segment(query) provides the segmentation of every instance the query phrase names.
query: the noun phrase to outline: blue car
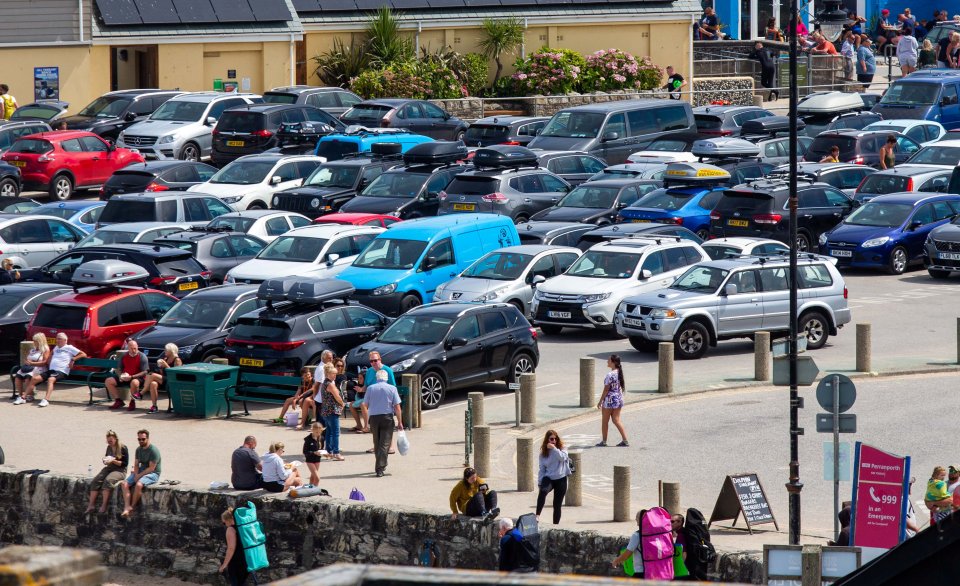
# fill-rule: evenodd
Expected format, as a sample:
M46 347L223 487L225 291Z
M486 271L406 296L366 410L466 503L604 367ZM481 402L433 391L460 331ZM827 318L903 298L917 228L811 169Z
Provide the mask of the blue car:
M619 211L620 221L627 223L645 223L650 222L680 225L697 234L704 241L709 235L711 211L719 201L731 176L728 171L712 165L697 163L670 163L662 176L667 187L652 191L633 204Z
M911 192L878 196L858 208L838 225L821 235L819 242L821 254L836 257L838 267L882 268L892 274L902 274L910 264L922 261L924 243L931 230L947 223L960 213L960 195Z
M33 215L54 216L65 220L88 234L94 230L98 219L107 202L101 201L68 200L70 201L46 203L27 211L24 215Z
M331 134L324 136L318 141L314 154L325 158L328 162L342 159L349 156L354 156L358 153L371 152L383 155L404 153L413 146L427 142L433 142L432 138L400 129L369 129L357 126L349 126L345 132ZM399 145L399 149L390 153L371 148L376 143L393 143Z

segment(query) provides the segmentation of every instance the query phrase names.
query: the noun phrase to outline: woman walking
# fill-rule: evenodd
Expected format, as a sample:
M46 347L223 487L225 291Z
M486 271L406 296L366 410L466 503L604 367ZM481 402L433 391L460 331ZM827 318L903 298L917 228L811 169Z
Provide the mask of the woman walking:
M18 405L29 401L33 401L35 384L32 379L34 375L43 375L46 371L50 356L50 348L45 334L37 333L32 337L33 346L27 355L25 363L14 375L16 397L13 404Z
M572 472L569 461L569 457L562 441L556 431L548 430L545 435L540 449L538 481L539 493L537 499L536 514L538 521L545 504L547 494L553 491L553 523L558 524L561 517L563 499L567 490L567 478Z
M227 582L232 586L242 586L246 583L248 576L247 566L243 549L240 545L234 518L234 510L231 506L222 513L221 518L225 526L226 552L222 563L219 568L219 573L224 575Z
M102 495L102 502L99 512L106 513L109 503L109 499L116 486L125 478L127 467L129 463L129 452L127 447L120 442L115 431L109 430L106 435L107 448L103 460L104 468L92 479L89 496L89 501L85 513L91 513L95 508L97 495Z
M606 447L609 424L611 420L621 435L622 441L616 446L621 447L628 447L629 443L620 418L621 411L624 404L623 389L625 385L620 356L616 354L612 354L607 361L608 372L604 379L603 391L597 406L602 412L602 441L595 445L599 447Z
M309 484L315 486L319 484L319 464L322 460L322 436L324 429L322 425L318 422L314 422L311 427L311 433L304 437L303 454L305 458L305 462L310 472Z
M326 428L325 446L333 460L340 461L346 460L340 453L339 441L340 437L340 419L344 405L343 399L336 384L337 368L332 363L323 365L324 379L318 383L321 401L320 413Z

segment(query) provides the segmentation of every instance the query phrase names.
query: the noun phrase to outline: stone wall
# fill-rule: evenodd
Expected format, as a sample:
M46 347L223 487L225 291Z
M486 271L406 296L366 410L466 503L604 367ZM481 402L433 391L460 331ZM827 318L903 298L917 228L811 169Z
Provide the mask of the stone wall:
M496 568L497 540L495 525L471 521L452 521L448 515L413 509L397 509L339 499L316 497L296 500L264 493L215 492L174 487L152 487L145 491L143 504L128 522L118 516L118 493L108 515L85 515L88 479L74 475L28 474L10 467L0 467L0 544L49 545L87 548L101 552L107 565L126 567L132 571L209 583L218 581L216 572L224 550L221 511L249 498L256 503L266 536L271 568L261 573L261 581L281 578L338 562L415 566L416 555L428 538L438 543L440 567L467 569ZM609 568L609 558L625 544L627 537L551 528L542 534L542 571L606 576L618 574ZM758 583L763 575L759 556L756 552L720 555L719 578Z
M722 102L734 105L753 105L754 81L752 77L716 77L714 78L698 78L693 81L692 88L694 92L692 107L708 105L715 102Z

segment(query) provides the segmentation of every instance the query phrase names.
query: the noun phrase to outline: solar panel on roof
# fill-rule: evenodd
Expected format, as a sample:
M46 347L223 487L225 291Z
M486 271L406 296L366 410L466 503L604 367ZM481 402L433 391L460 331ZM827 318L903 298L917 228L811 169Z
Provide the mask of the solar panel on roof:
M219 22L257 22L254 14L247 0L210 0L214 11Z
M352 0L323 0L320 4L320 9L323 11L353 11L357 10L357 4Z
M313 12L322 10L321 3L317 0L293 0L293 4L296 11L301 12Z
M466 6L466 0L428 0L429 6L432 8L462 8Z
M284 0L251 0L250 4L257 22L266 22L287 21L292 20L292 16Z
M500 0L470 0L469 4L471 7L476 6L483 6L487 7L492 6L497 7L501 6Z
M201 23L217 23L218 20L209 0L172 0L174 6L182 23L186 24Z
M411 9L425 9L430 7L427 0L390 0L393 8L398 10Z
M101 17L106 25L139 25L143 22L135 5L133 0L96 0L96 4Z
M389 0L356 0L356 5L359 10L377 10L382 7L386 6L389 7Z
M178 15L171 0L134 0L137 6L142 20L144 24L180 24L181 20Z

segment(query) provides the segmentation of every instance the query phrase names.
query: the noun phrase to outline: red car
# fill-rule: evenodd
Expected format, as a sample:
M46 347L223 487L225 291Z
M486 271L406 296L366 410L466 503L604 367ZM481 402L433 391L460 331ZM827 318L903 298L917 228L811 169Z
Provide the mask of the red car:
M53 200L68 200L76 189L99 188L116 171L132 163L142 163L145 159L137 152L122 148L117 148L92 132L67 130L28 135L17 139L6 153L2 155L2 160L20 168L24 188L31 190L47 190Z
M344 225L369 226L373 226L388 227L393 224L402 220L397 217L383 214L363 213L333 213L318 217L312 222L315 224L321 224L328 223Z

